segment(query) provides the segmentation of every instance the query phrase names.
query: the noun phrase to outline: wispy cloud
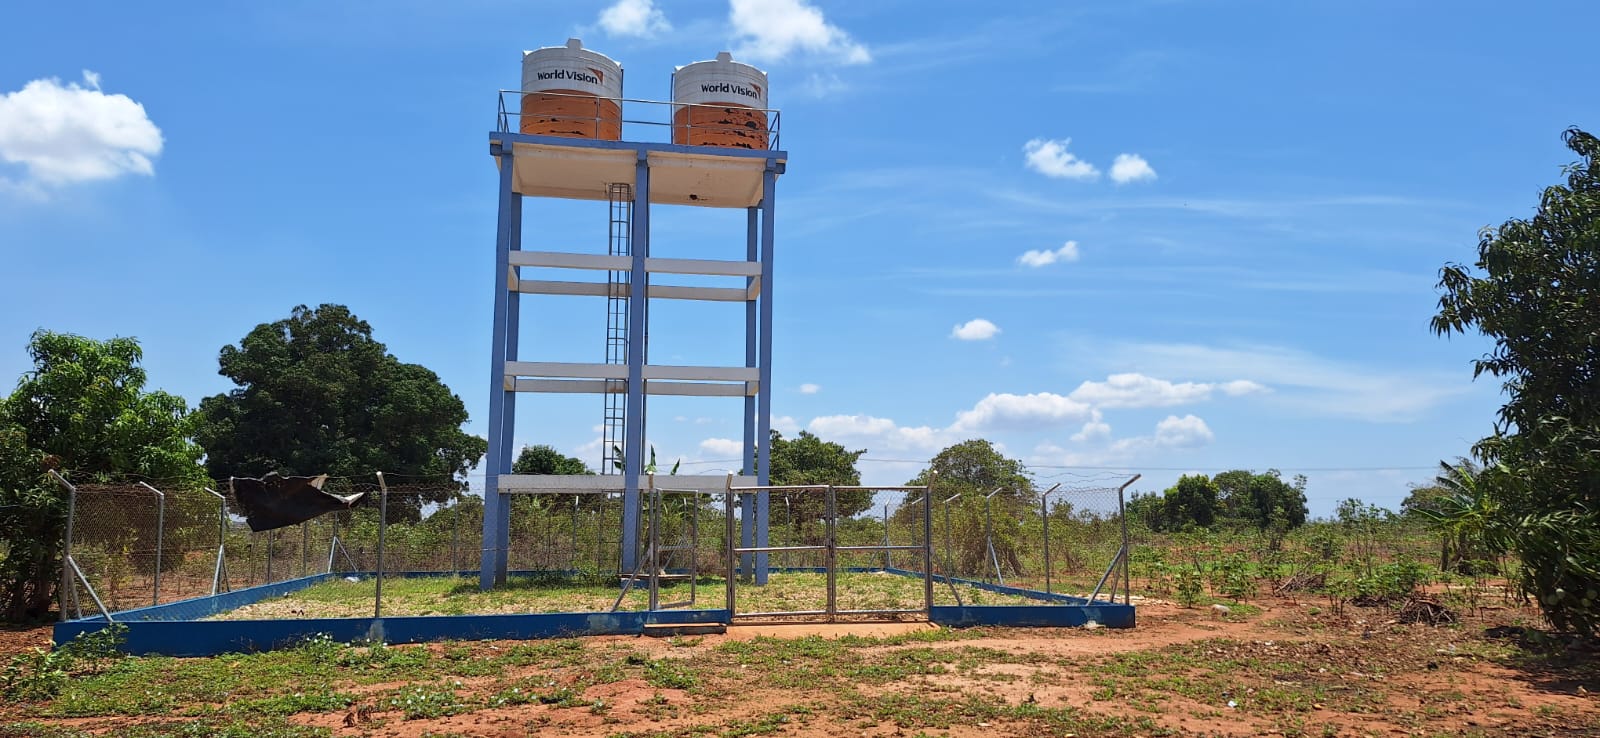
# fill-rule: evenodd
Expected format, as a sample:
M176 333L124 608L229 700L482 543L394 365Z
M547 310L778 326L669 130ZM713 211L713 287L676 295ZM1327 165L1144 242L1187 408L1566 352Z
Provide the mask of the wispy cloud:
M821 386L814 383L805 383L799 386L799 390L802 394L813 395L819 393L821 390Z
M1273 391L1268 401L1288 409L1319 417L1344 418L1376 422L1412 422L1444 403L1470 390L1457 376L1397 367L1368 366L1319 356L1299 349L1266 345L1218 346L1178 343L1125 343L1100 346L1107 361L1153 373L1180 373L1199 378L1229 382L1240 377L1272 387Z

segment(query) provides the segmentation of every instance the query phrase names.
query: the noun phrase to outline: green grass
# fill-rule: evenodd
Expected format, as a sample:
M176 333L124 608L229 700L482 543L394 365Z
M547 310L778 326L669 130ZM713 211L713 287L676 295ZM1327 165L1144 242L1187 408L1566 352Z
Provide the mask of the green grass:
M487 592L480 591L476 578L439 577L386 579L383 586L383 614L388 616L534 613L607 611L615 602L620 589L609 582L542 576L512 578L506 585ZM340 579L324 582L286 596L240 608L211 618L222 620L347 617L371 617L377 582L369 578L355 583ZM839 573L836 584L837 608L843 610L914 609L922 607L924 595L921 579L885 573ZM822 610L826 602L826 579L823 574L805 573L775 573L765 587L739 586L737 607L740 612L766 612ZM960 586L964 603L980 605L1051 605L1047 602ZM694 608L721 609L725 602L725 583L721 578L703 577L696 585ZM641 580L623 601L622 611L640 611L648 608L647 584ZM684 581L662 586L662 602L688 600L691 586ZM948 585L935 583L935 603L954 604L955 600Z

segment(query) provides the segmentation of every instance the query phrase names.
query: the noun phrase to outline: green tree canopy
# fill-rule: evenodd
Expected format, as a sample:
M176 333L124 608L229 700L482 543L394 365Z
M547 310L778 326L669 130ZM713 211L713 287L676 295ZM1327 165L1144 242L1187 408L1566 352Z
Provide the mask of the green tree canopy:
M40 330L33 334L28 350L33 364L11 395L0 402L0 536L9 551L0 566L0 611L10 620L41 617L48 610L60 569L66 510L66 495L46 477L46 469L58 469L75 482L114 482L137 478L175 487L204 481L200 448L188 440L192 420L183 399L160 391L146 392L141 349L133 338L115 338L104 341Z
M865 449L852 451L837 443L825 441L803 429L795 439L786 439L776 429L770 434L770 484L780 486L825 484L840 486L860 486L860 474L856 467L857 460L866 453ZM825 502L819 494L779 492L774 494L772 514L777 515L780 507L798 537L809 542L816 539L815 524L823 518ZM841 517L850 517L868 509L872 503L872 492L867 490L845 490L836 493L836 512Z
M459 477L474 467L487 448L486 441L461 430L468 417L463 403L430 369L401 362L373 337L371 326L340 305L296 306L288 319L258 325L237 345L224 346L219 355L220 373L234 381L239 388L201 401L196 437L206 453L206 469L215 477L262 475L270 471L300 475L321 474L369 478L376 470L397 476ZM450 490L440 490L441 499L450 496Z
M1210 527L1215 520L1218 503L1219 489L1217 483L1202 474L1182 476L1174 486L1166 490L1162 502L1162 513L1166 529L1179 530L1189 526Z
M952 494L987 494L997 489L1001 490L996 499L1003 498L1031 504L1036 497L1032 481L1021 462L1004 456L987 439L974 439L959 443L941 450L918 476L909 483L913 485L927 484L932 474L937 474L938 492L947 497Z
M516 474L545 475L591 475L595 474L579 459L563 455L551 446L541 445L524 446L512 466L512 472Z
M1563 140L1581 159L1566 168L1567 183L1546 188L1532 218L1512 219L1480 233L1475 265L1448 264L1441 269L1439 309L1430 326L1440 336L1474 331L1494 340L1489 353L1473 362L1474 377L1488 374L1500 379L1506 398L1491 434L1473 448L1485 467L1478 481L1498 506L1501 536L1519 556L1523 586L1536 595L1554 626L1593 635L1600 627L1600 139L1576 128L1567 130Z
M1283 480L1278 470L1270 469L1262 474L1244 470L1233 470L1217 474L1213 479L1219 490L1220 517L1234 524L1253 527L1278 539L1289 530L1304 525L1309 516L1305 491L1307 480L1298 474L1291 483Z
M973 439L942 449L908 485L934 484L935 504L942 507L944 499L958 495L951 511L951 539L958 572L973 573L989 570L992 565L984 535L985 522L992 516L995 555L1001 566L1019 575L1023 571L1019 549L1022 539L1022 520L1037 502L1037 494L1023 464L1000 453L987 439ZM917 501L907 500L896 517L908 520L914 517L911 506ZM989 503L991 507L986 516L984 497L998 489Z

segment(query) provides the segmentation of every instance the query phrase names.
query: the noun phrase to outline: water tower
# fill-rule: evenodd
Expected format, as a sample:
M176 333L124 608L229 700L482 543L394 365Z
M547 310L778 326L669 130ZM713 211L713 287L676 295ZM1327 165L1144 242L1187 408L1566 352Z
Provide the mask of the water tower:
M671 104L622 98L622 66L574 41L524 54L522 90L501 92L499 124L489 138L499 175L485 508L480 587L503 583L507 575L510 525L509 495L524 493L621 493L624 509L619 558L625 574L640 564L639 520L649 396L743 397L743 467L735 485L767 485L769 464L775 183L786 167L786 153L778 149L777 114L769 109L765 74L726 55L678 68ZM603 468L620 461L622 473L591 476L511 474L517 393L585 393L603 396ZM744 308L744 362L737 366L690 366L651 364L648 357L649 303L656 300L689 300L734 303ZM522 294L596 297L596 328L605 327L603 363L549 362L518 351ZM745 250L728 259L675 258L651 254L650 210L659 204L746 210ZM561 251L523 241L523 200L528 197L609 202L607 222L596 224L596 240L605 239L606 253ZM742 496L742 546L767 546L768 495L764 492ZM724 490L727 476L672 476L672 489ZM768 565L763 553L742 565L764 584ZM549 279L551 271L590 276L584 281ZM671 275L695 275L697 285L673 285ZM708 281L726 281L726 286L703 286Z

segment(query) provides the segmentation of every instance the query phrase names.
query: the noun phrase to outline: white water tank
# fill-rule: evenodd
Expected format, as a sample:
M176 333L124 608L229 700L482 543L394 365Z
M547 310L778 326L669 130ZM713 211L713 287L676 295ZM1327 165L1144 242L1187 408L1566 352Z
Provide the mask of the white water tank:
M602 54L583 48L581 40L575 38L568 40L565 46L549 47L524 52L522 69L520 133L620 140L621 127L622 65Z
M677 68L673 76L673 143L680 144L765 149L768 145L768 74L753 66L733 61L729 52L720 52L714 60L693 63Z

